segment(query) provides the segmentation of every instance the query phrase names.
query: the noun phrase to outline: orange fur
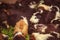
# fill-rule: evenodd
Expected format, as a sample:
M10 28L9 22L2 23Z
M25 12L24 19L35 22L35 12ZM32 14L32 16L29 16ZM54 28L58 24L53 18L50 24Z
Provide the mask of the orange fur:
M22 18L21 20L19 20L16 24L14 29L14 33L18 32L22 32L25 36L28 32L27 29L28 31L28 26L24 21Z

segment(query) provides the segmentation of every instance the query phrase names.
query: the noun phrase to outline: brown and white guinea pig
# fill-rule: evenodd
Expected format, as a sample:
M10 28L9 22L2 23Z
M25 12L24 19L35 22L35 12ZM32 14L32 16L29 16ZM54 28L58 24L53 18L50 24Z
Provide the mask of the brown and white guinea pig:
M35 25L34 29L35 27L34 31L35 30L35 32L33 32L31 36L30 35L30 40L55 40L53 39L58 40L60 37L60 33L56 31L59 25L60 24L46 24L48 25L44 24L40 24L38 25L39 24Z
M60 38L57 37L57 34L53 33L49 34L42 34L38 33L34 33L30 36L30 40L59 40Z
M53 5L49 6L44 4L39 4L36 12L34 13L33 14L31 18L30 17L30 22L35 23L47 24L50 23L59 24L60 22L59 21L60 17L59 19L60 16L59 7L55 5L54 7Z

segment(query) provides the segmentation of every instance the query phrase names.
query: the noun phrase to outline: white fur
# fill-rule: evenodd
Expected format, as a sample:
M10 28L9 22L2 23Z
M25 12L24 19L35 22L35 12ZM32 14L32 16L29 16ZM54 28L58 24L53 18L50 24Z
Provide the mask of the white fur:
M19 32L15 34L14 37L16 37L18 35L22 35L22 32Z
M53 36L49 34L45 34L33 33L33 34L36 39L37 40L46 40L50 37L54 37Z
M26 24L28 25L28 21L26 17L21 16Z

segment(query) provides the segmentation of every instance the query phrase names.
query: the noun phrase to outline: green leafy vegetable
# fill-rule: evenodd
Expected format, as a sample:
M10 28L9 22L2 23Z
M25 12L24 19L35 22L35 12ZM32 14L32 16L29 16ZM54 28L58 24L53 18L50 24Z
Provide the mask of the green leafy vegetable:
M2 28L2 33L8 35L9 36L8 40L13 40L13 34L14 28L13 30L14 26L13 28L11 25L9 29ZM26 38L26 40L29 40L29 35L27 35Z

